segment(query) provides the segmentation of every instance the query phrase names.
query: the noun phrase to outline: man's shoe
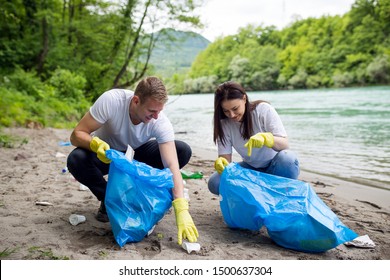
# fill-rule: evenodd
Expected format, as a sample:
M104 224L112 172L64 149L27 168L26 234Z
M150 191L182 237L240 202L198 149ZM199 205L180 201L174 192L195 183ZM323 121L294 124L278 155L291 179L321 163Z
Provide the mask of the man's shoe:
M96 219L101 222L105 223L109 222L109 220L106 210L105 205L103 200L100 205L99 209L96 216Z

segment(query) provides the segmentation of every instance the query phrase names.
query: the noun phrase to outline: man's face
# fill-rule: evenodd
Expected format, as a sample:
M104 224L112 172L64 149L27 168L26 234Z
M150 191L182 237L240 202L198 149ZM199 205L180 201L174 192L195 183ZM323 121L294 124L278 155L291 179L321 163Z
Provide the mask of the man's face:
M137 96L134 96L134 100L135 108L134 117L132 114L131 116L133 123L137 124L141 122L146 123L153 119L157 119L159 114L163 109L164 107L164 103L159 102L151 98L146 99L143 104Z

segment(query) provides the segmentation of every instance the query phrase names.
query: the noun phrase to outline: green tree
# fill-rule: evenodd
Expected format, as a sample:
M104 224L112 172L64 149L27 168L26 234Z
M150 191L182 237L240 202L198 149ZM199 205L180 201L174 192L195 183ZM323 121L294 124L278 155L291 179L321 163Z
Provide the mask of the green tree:
M88 107L88 103L94 100L104 91L113 87L130 87L145 74L149 67L149 59L157 41L156 31L164 27L176 27L201 26L198 16L194 15L194 11L201 1L187 0L147 0L143 1L129 0L118 1L100 0L18 0L12 1L0 0L0 86L3 94L0 106L0 111L6 115L0 125L20 125L31 120L46 125L60 126L80 118ZM15 122L9 120L8 116L18 116Z

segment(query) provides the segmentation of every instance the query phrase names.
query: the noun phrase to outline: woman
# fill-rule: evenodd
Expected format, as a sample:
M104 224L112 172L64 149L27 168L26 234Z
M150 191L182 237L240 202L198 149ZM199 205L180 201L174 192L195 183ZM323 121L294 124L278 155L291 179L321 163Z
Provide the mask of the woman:
M215 93L214 102L214 141L218 146L218 158L215 162L214 166L217 172L212 175L209 180L208 185L210 191L215 194L219 195L219 189L220 175L224 169L232 160L232 149L233 147L244 160L239 163L242 167L293 179L297 179L299 174L299 163L297 157L292 151L288 150L288 140L286 132L279 116L275 110L269 103L260 100L254 102L250 102L247 94L242 86L232 81L228 81L218 86Z

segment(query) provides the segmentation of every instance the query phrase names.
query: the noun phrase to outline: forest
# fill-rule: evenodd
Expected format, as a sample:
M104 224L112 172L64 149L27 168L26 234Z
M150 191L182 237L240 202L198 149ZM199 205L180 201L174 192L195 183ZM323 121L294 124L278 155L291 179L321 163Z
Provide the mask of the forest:
M170 94L203 93L213 91L216 85L227 80L236 80L249 90L266 90L385 85L390 83L390 0L356 0L349 12L341 16L324 16L320 18L295 19L290 25L280 31L273 26L253 25L244 26L235 35L218 38L198 54L190 68L166 77L156 70L150 59L159 42L159 37L168 28L179 30L189 28L202 28L202 23L193 11L202 1L180 0L123 0L119 1L97 0L0 0L0 127L21 126L70 128L75 124L101 93L112 88L132 88L145 75L155 75L161 77L166 84ZM176 39L163 36L174 44Z

